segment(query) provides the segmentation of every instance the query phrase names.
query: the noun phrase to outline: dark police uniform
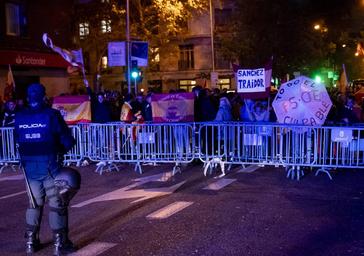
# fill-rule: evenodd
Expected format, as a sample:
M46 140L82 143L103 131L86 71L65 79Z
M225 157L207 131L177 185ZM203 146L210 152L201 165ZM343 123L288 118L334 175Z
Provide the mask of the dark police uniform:
M27 253L30 254L37 250L39 246L39 230L41 222L44 203L47 195L49 207L49 224L54 234L55 242L55 246L62 247L68 242L68 219L67 206L63 205L55 190L54 179L59 172L60 165L59 156L65 153L73 147L75 141L71 133L59 111L51 108L44 105L43 100L45 93L44 87L39 84L34 84L29 86L28 91L28 100L30 106L17 113L15 119L15 134L21 160L31 192L30 201L34 200L35 205L31 205L26 212L26 218L27 230L26 234L27 242Z

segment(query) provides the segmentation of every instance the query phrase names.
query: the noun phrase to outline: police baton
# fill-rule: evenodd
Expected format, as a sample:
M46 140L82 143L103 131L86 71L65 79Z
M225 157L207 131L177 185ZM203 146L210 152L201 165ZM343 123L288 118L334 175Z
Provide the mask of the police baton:
M30 201L31 206L33 209L36 208L36 204L32 193L28 179L25 171L22 165L21 167L25 180L27 193Z
M33 209L36 208L36 204L32 193L28 179L24 168L22 164L22 161L20 161L20 169L22 170L25 180L27 193L30 201L30 204ZM18 153L19 150L19 146L20 145L16 144L16 149Z

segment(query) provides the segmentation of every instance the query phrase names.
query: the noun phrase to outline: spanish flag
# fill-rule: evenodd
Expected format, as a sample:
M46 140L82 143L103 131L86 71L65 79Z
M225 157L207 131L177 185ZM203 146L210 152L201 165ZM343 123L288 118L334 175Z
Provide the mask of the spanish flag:
M152 94L152 108L153 122L161 123L162 122L194 122L194 93L174 93L172 94Z
M90 100L88 95L82 95L78 96L59 96L54 98L52 107L60 111L66 123L71 125L84 122L91 122L91 105Z
M337 81L338 85L339 92L343 94L347 94L346 93L348 86L348 78L346 72L345 64L343 64L342 67L342 69L339 80Z

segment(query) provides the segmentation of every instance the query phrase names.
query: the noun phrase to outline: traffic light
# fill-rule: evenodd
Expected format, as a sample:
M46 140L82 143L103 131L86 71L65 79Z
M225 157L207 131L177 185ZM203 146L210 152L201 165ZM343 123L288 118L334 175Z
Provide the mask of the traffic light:
M320 75L316 75L315 78L315 82L317 83L321 83L322 81L322 79Z
M137 60L132 60L131 63L131 77L136 80L138 79L140 75L140 71L138 67L138 63Z

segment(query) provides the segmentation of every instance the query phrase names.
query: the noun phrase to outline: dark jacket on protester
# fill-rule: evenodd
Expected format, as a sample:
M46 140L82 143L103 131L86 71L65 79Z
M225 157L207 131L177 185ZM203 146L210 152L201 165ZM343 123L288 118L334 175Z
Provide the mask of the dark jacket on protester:
M1 126L6 127L12 127L14 126L15 118L15 111L12 111L8 110L10 111L5 111L2 117L2 119Z
M356 115L352 108L350 108L347 106L339 106L337 110L337 123L341 124L350 125L357 123L359 123L359 120Z
M142 111L142 115L144 119L144 121L148 122L153 121L152 111L152 107L150 103L146 101L143 102Z
M104 100L102 103L99 102L96 95L93 93L89 87L87 87L87 90L88 94L91 98L91 104L92 118L92 122L99 123L104 123L111 122L112 120L112 111L111 107L108 102Z

